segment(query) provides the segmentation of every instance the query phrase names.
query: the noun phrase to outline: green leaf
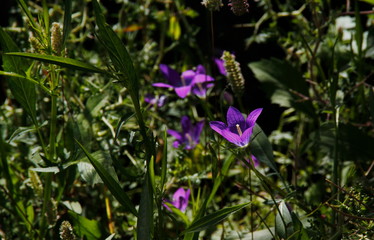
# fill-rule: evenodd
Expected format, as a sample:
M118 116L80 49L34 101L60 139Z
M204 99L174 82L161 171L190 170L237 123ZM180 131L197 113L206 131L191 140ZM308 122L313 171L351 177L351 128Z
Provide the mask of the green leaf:
M108 92L105 92L100 94L94 95L89 97L86 104L87 109L92 117L98 117L102 108L107 105L108 100L109 96L108 97Z
M57 65L63 67L69 68L75 70L79 70L88 72L99 73L107 73L107 72L96 67L90 64L73 59L69 58L62 57L56 56L39 54L33 53L14 52L10 52L5 55L17 57L27 58Z
M65 46L65 43L68 37L71 30L71 24L72 6L72 0L65 0L64 3L64 14L63 29L63 33L62 46Z
M141 199L139 209L138 219L137 226L137 233L138 239L152 239L154 227L153 222L153 190L151 185L151 181L149 172L147 172L144 181L141 195Z
M99 222L95 220L91 220L79 215L73 211L69 210L68 213L72 221L73 229L76 234L81 238L86 237L87 240L92 240L101 239L103 234L102 232L102 228Z
M103 181L102 180L93 166L89 161L87 157L84 158L79 160L78 166L78 170L80 174L81 177L90 185L94 185L98 183L103 183ZM103 151L99 151L92 153L92 157L101 164L110 176L118 183L119 183L118 177L112 164L112 160L111 155Z
M276 216L275 226L275 230L276 234L282 238L287 239L288 235L289 237L291 233L293 233L292 219L291 214L286 205L284 201L281 201L281 202L278 207L279 211Z
M292 107L309 115L310 116L314 117L315 113L312 105L310 101L299 102L301 96L308 97L308 87L300 72L287 62L273 58L271 59L267 59L256 62L250 63L249 66L255 75L255 76L261 83L262 87L271 99L272 103L278 104L284 107Z
M131 95L135 97L135 102L139 100L138 92L139 90L139 85L137 76L130 56L125 46L122 41L113 30L106 24L105 19L102 13L100 6L96 0L94 0L93 3L95 17L98 28L98 37L101 43L102 43L109 53L110 58L116 70L121 73L124 77L124 81L125 85L128 89Z
M250 146L251 152L259 161L263 163L269 167L277 173L278 173L278 171L273 157L273 153L272 146L266 135L258 124L256 124L253 131L252 138Z
M37 122L36 115L36 93L34 84L29 81L24 80L19 78L12 78L9 82L9 86L15 99L21 104L23 108L31 117L35 126ZM28 68L27 61L23 61L20 59L2 54L3 66L4 72L10 72L18 74L24 74ZM0 45L1 49L5 52L18 51L18 47L13 41L9 35L0 27Z
M1 75L13 78L17 78L21 80L23 80L22 79L30 82L41 87L44 91L50 95L51 95L51 91L42 84L37 81L38 80L33 79L30 77L21 75L16 73L10 72L0 71L0 75Z
M231 214L243 208L249 206L250 202L242 204L241 204L230 207L224 208L216 212L203 217L193 222L182 234L194 232L198 232L206 229L217 224L226 218Z
M162 202L169 207L172 212L181 218L186 225L190 224L189 220L186 214L185 214L173 205L171 203L164 201L166 202Z
M138 215L137 211L132 203L130 199L113 177L109 174L100 162L98 161L89 153L87 151L83 146L83 145L76 140L77 143L86 155L89 160L94 167L106 186L107 186L109 190L113 195L119 202L123 207L132 213L136 216Z

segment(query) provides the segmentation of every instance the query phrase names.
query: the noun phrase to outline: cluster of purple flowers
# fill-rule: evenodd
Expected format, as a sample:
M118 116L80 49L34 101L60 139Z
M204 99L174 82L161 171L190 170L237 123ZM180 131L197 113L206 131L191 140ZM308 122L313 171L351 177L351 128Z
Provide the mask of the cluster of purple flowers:
M165 64L160 64L160 70L168 81L168 83L153 83L154 87L172 88L180 98L184 98L192 93L203 98L206 96L207 89L211 88L213 85L214 78L206 74L205 68L201 65L198 65L195 70L188 70L180 74L176 71ZM255 109L245 118L239 110L234 107L230 106L226 116L227 124L219 121L211 121L209 124L212 129L228 141L239 147L246 147L250 142L254 127L258 118L262 111L262 108ZM178 131L170 129L166 132L174 137L173 147L177 148L183 146L185 150L190 150L194 148L199 144L200 138L204 125L204 121L197 122L196 124L193 124L187 115L181 118L181 125L182 131ZM172 209L165 203L166 202L183 212L186 210L190 193L189 189L180 188L174 193L172 201L165 199L163 204L168 210ZM162 95L157 98L152 95L147 95L145 101L152 105L160 107L164 104L166 97ZM228 76L222 59L214 59L220 73L225 76ZM252 163L256 168L259 164L259 161L255 156L251 155Z
M195 70L188 70L184 71L181 75L176 71L170 67L164 64L160 64L160 69L163 74L169 83L154 83L153 86L157 87L170 88L174 89L176 93L180 98L184 98L190 94L191 92L199 97L205 97L207 89L213 87L214 78L206 74L206 70L202 65L198 65Z

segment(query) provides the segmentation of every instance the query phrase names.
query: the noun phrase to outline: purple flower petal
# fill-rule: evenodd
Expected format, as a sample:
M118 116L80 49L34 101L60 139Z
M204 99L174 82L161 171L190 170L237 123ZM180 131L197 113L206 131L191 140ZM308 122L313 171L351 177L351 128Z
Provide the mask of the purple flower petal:
M184 71L181 76L182 80L182 85L186 86L189 85L193 84L193 80L196 74L193 70L186 70L188 71Z
M234 107L230 106L227 113L227 123L229 128L234 127L236 128L236 125L239 124L241 128L246 127L241 125L245 122L245 120L242 114L239 110ZM242 129L243 132L246 129Z
M181 211L184 212L186 209L188 205L189 196L190 194L190 189L187 189L186 192L183 188L179 188L174 194L173 196L173 200L172 204Z
M197 142L195 143L199 143L199 139L203 128L204 126L204 121L199 121L201 122L198 122L193 130L192 134L192 138Z
M230 142L235 144L236 145L240 146L244 146L247 145L243 143L241 137L239 135L232 132L226 129L224 129L221 134L224 138Z
M189 133L191 128L191 123L190 119L186 116L183 116L181 119L182 131L185 133Z
M165 64L160 64L159 66L161 71L165 77L171 85L176 86L180 85L180 81L181 82L179 73Z
M248 144L253 131L253 127L249 127L251 128L246 129L240 137L242 142L243 142L244 146Z
M202 83L210 81L214 81L214 78L208 75L202 74L199 74L195 75L194 79L194 83Z
M175 87L169 84L163 83L155 83L153 84L152 85L152 86L159 87L169 88L173 88Z
M174 130L169 129L168 131L167 129L167 133L171 135L177 139L178 140L182 140L182 135L181 133Z
M219 71L222 75L227 76L227 74L226 70L224 66L224 61L221 59L215 58L214 60L217 66Z
M253 124L254 126L257 119L261 113L263 109L262 108L258 108L258 109L253 110L248 116L246 120L246 122L250 128Z
M202 65L198 65L196 69L196 74L204 74L205 75L206 74L206 70L205 69Z
M222 131L227 128L226 124L222 123L224 122L216 121L211 121L209 124L212 129L221 135L222 135Z
M180 144L180 141L176 140L178 141L174 141L172 146L175 148L179 148Z
M185 86L181 87L178 87L174 88L176 93L180 98L184 98L188 95L190 94L191 90L191 86Z

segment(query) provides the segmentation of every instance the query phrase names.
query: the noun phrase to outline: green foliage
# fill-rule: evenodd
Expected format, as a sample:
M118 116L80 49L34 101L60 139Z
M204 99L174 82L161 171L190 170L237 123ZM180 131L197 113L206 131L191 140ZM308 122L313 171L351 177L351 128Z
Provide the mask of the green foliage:
M198 1L94 1L85 0L31 1L17 0L17 5L7 9L8 26L0 28L1 78L0 91L0 238L11 239L299 239L373 239L373 199L372 201L374 124L373 57L374 41L372 1L335 2L331 1L252 1L248 14L236 18L224 1L220 11L210 12ZM248 147L238 147L215 133L209 126L209 121L223 120L230 105L245 113L260 107L264 109L257 121ZM167 83L159 64L166 64L178 72L170 83L180 80L183 89L190 74L203 72L201 66L214 81L206 83L201 75L197 77L188 96L180 99L171 89L154 87L153 83ZM234 55L237 66L241 65L241 95L232 95L227 76L220 74L213 59L220 58L221 49ZM192 123L205 122L200 137L196 140L196 131L186 131L187 126L179 120L186 115ZM187 203L185 197L175 195L180 188L191 191ZM194 94L213 83L204 96ZM191 149L185 149L186 143L197 145ZM233 126L233 134L243 134Z

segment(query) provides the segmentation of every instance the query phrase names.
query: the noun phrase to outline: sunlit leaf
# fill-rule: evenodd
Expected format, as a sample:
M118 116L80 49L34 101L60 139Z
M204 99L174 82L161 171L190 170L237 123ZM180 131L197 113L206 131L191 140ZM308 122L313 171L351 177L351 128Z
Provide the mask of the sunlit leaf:
M198 232L206 229L219 223L226 218L231 214L243 208L248 206L250 203L243 203L245 204L241 204L230 207L224 208L216 212L203 217L191 223L191 224L182 234L194 232Z

